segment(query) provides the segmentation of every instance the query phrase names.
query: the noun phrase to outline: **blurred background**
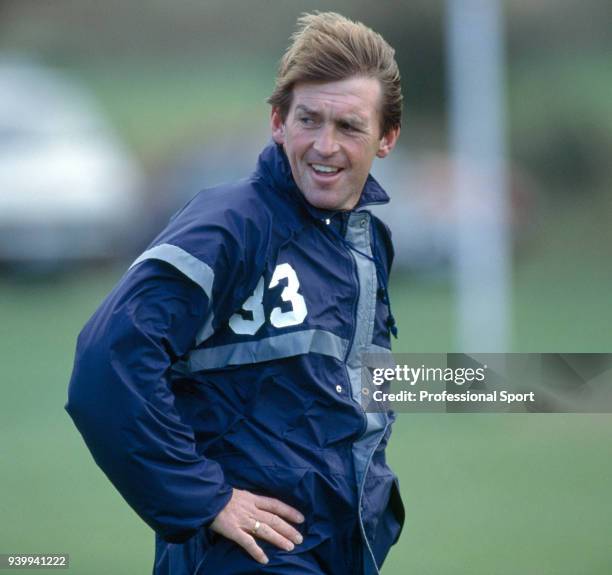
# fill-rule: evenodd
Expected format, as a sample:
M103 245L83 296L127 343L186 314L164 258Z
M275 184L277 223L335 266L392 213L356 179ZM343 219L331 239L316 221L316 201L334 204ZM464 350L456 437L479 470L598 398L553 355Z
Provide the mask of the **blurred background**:
M393 348L399 352L462 351L495 338L497 351L544 352L611 352L612 225L612 4L607 0L501 1L492 44L496 74L474 79L469 71L486 70L488 64L473 54L462 61L457 57L457 19L468 13L441 1L414 0L410 2L229 0L122 2L0 0L0 329L2 336L0 475L0 552L69 553L74 574L131 574L151 572L154 535L123 502L93 462L63 409L78 331L129 264L180 206L204 187L248 175L269 137L267 97L272 90L277 64L301 11L332 9L371 25L394 46L402 74L405 104L400 146L374 172L393 198L390 208L379 212L393 228L397 254L391 289L400 335ZM609 575L612 568L612 420L609 415L551 414L399 415L388 457L400 478L407 511L406 526L382 573ZM483 109L480 121L500 127L494 144L503 158L502 178L482 188L478 165L471 177L483 203L498 197L497 226L467 244L457 238L455 158L461 151L461 106L457 106L457 77L475 80L465 89L467 107L479 93L497 93L495 110ZM465 21L468 39L487 38L476 17ZM476 338L466 339L465 323L480 313ZM488 11L495 2L462 0L462 6ZM495 257L477 259L491 244L500 246ZM478 265L470 275L463 264L472 257ZM477 293L481 303L466 303L466 293Z

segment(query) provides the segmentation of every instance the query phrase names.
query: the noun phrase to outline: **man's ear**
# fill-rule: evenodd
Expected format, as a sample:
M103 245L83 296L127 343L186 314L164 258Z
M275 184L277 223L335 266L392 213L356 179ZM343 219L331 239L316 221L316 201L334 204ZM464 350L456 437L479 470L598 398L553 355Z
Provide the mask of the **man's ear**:
M271 125L272 137L275 142L281 145L285 143L284 127L284 123L281 117L280 111L277 107L273 107L271 113Z
M376 152L377 157L382 158L386 157L392 150L397 142L400 132L400 127L398 126L393 128L392 128L385 134L384 134L379 143L379 147L377 153Z

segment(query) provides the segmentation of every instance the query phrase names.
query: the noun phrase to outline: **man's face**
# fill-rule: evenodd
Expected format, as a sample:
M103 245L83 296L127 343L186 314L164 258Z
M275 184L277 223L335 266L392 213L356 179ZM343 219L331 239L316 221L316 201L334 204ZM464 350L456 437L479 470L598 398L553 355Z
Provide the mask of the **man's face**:
M380 135L380 111L381 89L380 83L376 78L355 76L344 80L322 83L301 83L294 86L291 105L284 123L277 108L273 108L271 118L272 134L275 142L283 145L290 164L293 176L300 190L310 204L318 208L333 210L350 210L357 204L375 156L384 158L394 146L399 134L399 128L390 130L386 135Z

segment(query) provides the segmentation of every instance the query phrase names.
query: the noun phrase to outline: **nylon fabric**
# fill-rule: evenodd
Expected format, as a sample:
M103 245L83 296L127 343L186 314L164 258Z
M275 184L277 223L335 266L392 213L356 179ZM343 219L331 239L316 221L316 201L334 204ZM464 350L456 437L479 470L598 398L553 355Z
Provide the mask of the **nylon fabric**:
M223 346L203 349L197 349L191 352L187 360L186 371L192 373L199 371L270 361L310 353L317 353L329 356L339 360L344 358L348 345L348 341L332 333L321 330L303 330L250 342L237 343Z
M385 461L384 451L391 431L392 413L365 414L361 404L361 374L363 353L390 349L386 279L393 255L386 229L365 207L388 200L383 188L369 175L355 211L331 212L310 207L295 184L284 150L272 143L262 151L255 171L249 179L202 191L171 219L92 316L80 334L66 406L97 463L140 517L157 533L154 575L232 574L261 572L375 575L402 530L403 512L397 479ZM306 520L299 528L305 540L289 555L270 548L271 566L263 569L234 543L211 535L208 527L230 498L232 487L279 499L301 511Z
M145 260L152 259L160 260L170 264L202 288L206 295L210 298L212 293L212 287L214 279L214 272L206 263L201 261L180 247L169 244L161 244L149 249L144 252L131 264L130 269Z

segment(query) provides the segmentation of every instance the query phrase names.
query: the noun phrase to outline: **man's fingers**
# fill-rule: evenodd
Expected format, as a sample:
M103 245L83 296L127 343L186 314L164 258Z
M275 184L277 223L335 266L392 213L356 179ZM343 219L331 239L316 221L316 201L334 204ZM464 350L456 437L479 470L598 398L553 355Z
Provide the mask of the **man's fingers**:
M302 543L303 539L302 535L292 526L277 515L259 509L257 517L261 524L264 524L295 544L299 544Z
M276 499L263 496L256 496L255 504L260 510L268 511L295 523L302 523L304 519L303 515L298 511L292 507Z
M303 516L295 509L274 498L258 496L247 491L234 489L232 497L226 506L219 513L211 525L211 529L230 539L242 547L259 563L265 564L269 561L263 550L257 543L257 539L264 540L286 551L292 551L295 545L302 543L303 539L301 535L288 521L299 523L304 521Z
M259 546L253 536L250 535L244 531L238 529L233 540L242 547L257 561L262 564L268 564L268 558Z
M260 525L258 529L254 534L255 537L266 541L285 551L292 551L294 548L294 543L290 540L282 535L267 524L260 522Z

